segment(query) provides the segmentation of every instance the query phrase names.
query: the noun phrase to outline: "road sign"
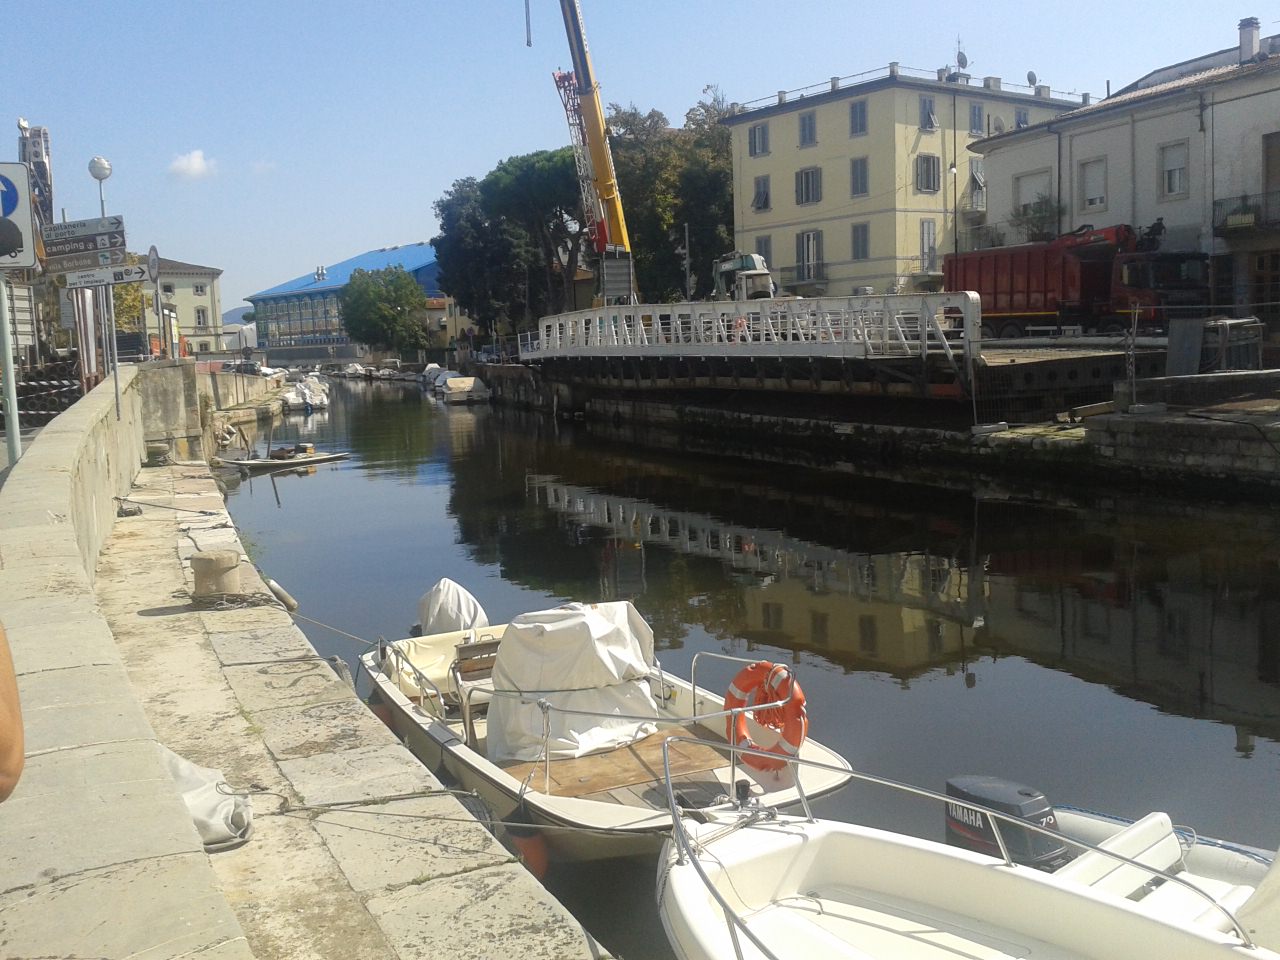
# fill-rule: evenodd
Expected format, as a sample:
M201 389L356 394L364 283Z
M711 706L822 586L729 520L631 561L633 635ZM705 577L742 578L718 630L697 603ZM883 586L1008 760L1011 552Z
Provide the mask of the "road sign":
M101 267L125 265L126 261L125 251L121 249L71 254L46 258L44 268L47 273L67 273Z
M145 266L133 265L134 266L112 267L93 270L87 270L66 274L66 288L71 289L142 281L147 275Z
M30 178L28 167L22 163L0 163L0 218L17 227L17 236L11 229L7 231L11 242L6 244L6 254L0 257L0 270L15 268L27 269L35 267L36 261L35 229L32 212Z
M147 269L148 279L153 283L158 280L159 272L159 258L156 246L152 245L148 251L147 264Z
M76 254L113 250L123 250L125 246L125 236L122 230L94 235L46 241L44 245L46 258L53 258Z
M43 230L43 237L46 242L120 232L124 232L124 221L120 215L111 217L99 218L46 225Z

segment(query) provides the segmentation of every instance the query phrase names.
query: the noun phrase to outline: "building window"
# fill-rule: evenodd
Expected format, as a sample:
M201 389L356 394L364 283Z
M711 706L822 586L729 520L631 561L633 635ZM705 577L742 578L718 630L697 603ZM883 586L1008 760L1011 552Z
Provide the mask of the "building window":
M919 129L931 131L938 129L938 123L935 110L935 102L933 96L921 96L919 100Z
M821 167L809 167L796 172L796 201L797 205L816 203L820 202L822 198L821 181Z
M969 163L971 206L973 210L986 210L986 190L984 158L980 157L970 157Z
M772 265L773 259L771 241L771 236L767 235L762 235L755 238L755 253L764 259L766 265Z
M206 341L199 341L197 348L197 352L204 353L209 351L209 343Z
M816 125L816 111L807 111L799 114L799 146L803 147L817 144Z
M823 251L823 239L821 229L801 232L796 235L796 280L801 281L808 281L822 278Z
M1161 195L1165 199L1185 196L1189 193L1188 165L1188 144L1186 140L1177 143L1164 145L1160 149Z
M1079 187L1080 207L1081 211L1101 211L1106 209L1106 158L1099 158L1082 162L1079 166Z
M193 284L193 295L198 296L206 296L206 285L201 283Z
M1021 175L1015 177L1013 194L1015 212L1023 216L1028 215L1035 211L1037 204L1048 204L1052 202L1050 175L1050 171L1045 170Z
M864 98L850 102L850 136L860 136L867 134L867 102Z
M867 157L858 157L851 160L851 196L856 197L869 195L869 163Z
M174 295L174 285L171 283L163 283L161 287L162 294L167 295Z
M915 181L916 189L922 192L937 192L940 188L940 158L935 155L927 155L923 154L916 157Z
M861 615L858 622L859 632L859 651L864 654L873 656L878 653L877 621L874 615Z
M864 261L870 259L870 223L854 223L852 227L852 261Z
M979 103L972 103L970 106L970 123L969 128L971 134L978 135L982 135L985 131L984 106Z
M762 625L764 630L779 631L783 630L783 608L781 604L772 602L763 602L761 606L762 614Z
M813 645L825 647L829 645L829 616L826 612L810 611L810 640Z
M206 308L202 307L197 307L195 310L195 321L197 327L203 327L208 325L208 312Z
M749 156L757 156L769 153L768 123L759 123L751 126L748 131L749 147Z
M923 219L920 223L920 253L922 268L930 273L939 271L936 241L936 222L931 219Z
M770 192L770 175L762 175L754 178L754 192L752 204L752 208L756 210L767 210L771 207Z
M1024 128L1030 125L1029 114L1029 110L1025 108L1015 108L1015 128L1019 129Z

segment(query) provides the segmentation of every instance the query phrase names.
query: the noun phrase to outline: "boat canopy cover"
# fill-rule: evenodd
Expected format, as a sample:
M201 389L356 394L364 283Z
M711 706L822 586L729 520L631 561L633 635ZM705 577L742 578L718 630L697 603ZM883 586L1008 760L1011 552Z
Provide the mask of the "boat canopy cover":
M443 390L446 394L487 394L487 388L479 378L459 376L450 378L444 383Z
M443 633L481 628L490 625L485 612L476 598L460 585L448 578L442 578L419 599L418 606L419 625L424 636Z
M551 759L575 757L629 743L657 731L656 722L636 718L657 717L657 707L647 680L653 659L653 631L629 601L590 605L573 603L554 609L523 614L510 622L499 646L492 676L495 694L488 708L487 755L491 761L541 759L545 745ZM561 710L549 711L550 737L544 737L543 713L537 702L544 699ZM518 691L526 696L504 695L503 691ZM583 711L586 715L561 711Z

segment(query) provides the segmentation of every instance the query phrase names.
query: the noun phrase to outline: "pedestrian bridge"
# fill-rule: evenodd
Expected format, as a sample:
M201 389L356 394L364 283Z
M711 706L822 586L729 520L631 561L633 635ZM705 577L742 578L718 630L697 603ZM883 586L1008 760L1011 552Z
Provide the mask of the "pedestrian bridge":
M810 299L796 298L601 306L543 318L537 332L520 335L521 361L602 357L631 358L827 358L837 360L863 360L944 357L960 374L963 361L980 353L981 311L978 296L971 292Z

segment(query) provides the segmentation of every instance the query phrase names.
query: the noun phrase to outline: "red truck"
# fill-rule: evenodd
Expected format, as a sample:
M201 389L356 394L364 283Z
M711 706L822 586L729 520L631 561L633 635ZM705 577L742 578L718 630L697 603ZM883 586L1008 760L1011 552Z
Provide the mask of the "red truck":
M1197 252L1158 252L1163 223L1161 219L1141 233L1124 224L1097 229L1087 225L1054 240L947 255L944 259L944 290L953 291L973 290L981 296L983 339L1011 338L1040 333L1120 333L1130 328L1134 308L1138 309L1139 331L1150 334L1166 333L1169 316L1209 314L1208 257Z

